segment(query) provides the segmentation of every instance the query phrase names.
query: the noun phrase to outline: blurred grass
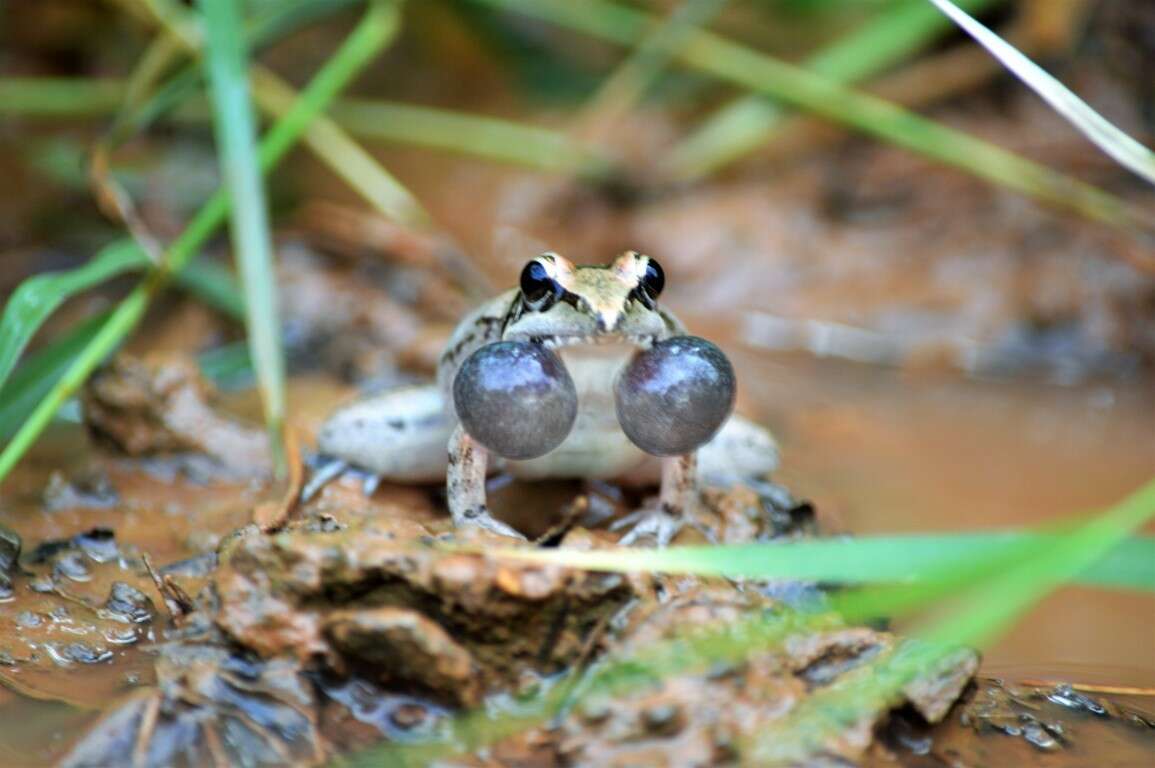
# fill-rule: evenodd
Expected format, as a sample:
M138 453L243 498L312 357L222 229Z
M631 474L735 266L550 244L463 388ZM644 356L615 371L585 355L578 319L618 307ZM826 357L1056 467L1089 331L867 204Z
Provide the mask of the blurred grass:
M1017 557L1025 550L1037 550L1049 541L1058 544L1062 537L1058 534L996 532L931 535L880 536L732 545L670 547L665 549L581 550L540 550L512 548L486 550L491 556L612 572L664 572L735 578L779 579L788 578L847 584L862 583L906 583L941 578L942 571L981 557ZM1076 579L1079 584L1155 591L1155 537L1142 537L1124 541Z
M844 87L830 79L756 51L709 32L700 30L691 35L677 57L684 63L750 91L762 93L967 172L988 181L1094 220L1129 231L1152 228L1152 216L1136 211L1119 198L1093 186L1033 162L983 140L932 121L879 98ZM514 11L621 45L634 45L655 21L649 14L604 0L589 0L577 5L554 0L471 0L488 6Z
M357 98L338 99L328 111L329 117L351 134L364 138L430 148L548 171L572 173L588 177L603 177L609 172L609 161L595 152L581 148L563 133L542 127L474 113L397 102ZM115 112L128 87L126 81L114 79L65 78L0 78L0 113L30 119L43 118L104 116ZM136 130L174 107L178 99L185 99L171 116L174 120L200 122L210 118L205 104L170 81L164 88L179 91L148 107L151 114L135 118ZM72 101L70 94L89 88L117 97L104 101Z
M929 0L938 8L986 48L1008 69L1046 101L1051 107L1118 163L1155 185L1155 154L1137 141L1120 130L1100 115L1059 81L962 10L959 5L946 0Z
M230 203L227 195L221 190L205 204L181 234L166 250L164 263L150 273L114 310L70 364L64 374L38 404L0 454L0 483L5 478L51 420L61 405L73 395L95 369L137 326L153 298L166 284L171 274L181 271L226 219ZM282 159L295 142L342 88L392 39L398 28L398 7L391 2L371 3L363 19L279 120L269 130L260 145L261 168L267 171Z
M122 242L104 249L84 265L72 270L39 274L24 281L10 296L0 317L0 388L2 388L20 356L37 331L59 306L71 297L127 272L144 268L149 263L142 251L133 244Z
M576 118L576 128L573 132L585 146L592 146L611 138L610 133L641 99L644 93L658 81L675 52L683 46L688 36L698 27L709 23L722 9L729 0L683 0L659 23L643 37L629 54L600 85Z
M850 84L859 82L881 73L927 47L951 27L950 23L924 0L907 0L882 8L874 20L861 26L807 58L802 67L837 83ZM676 179L689 180L708 175L739 159L772 139L787 113L772 100L763 95L745 95L728 102L702 121L701 125L672 149L666 161L668 173ZM964 5L973 12L1004 2L1002 0L965 0Z
M257 130L250 99L248 76L248 56L242 35L240 10L235 0L199 0L207 35L207 71L214 112L214 125L222 178L232 202L230 209L232 244L245 295L246 324L251 355L256 372L276 476L283 476L287 469L282 438L285 420L285 364L280 340L281 326L276 289L277 283L267 203L257 151Z

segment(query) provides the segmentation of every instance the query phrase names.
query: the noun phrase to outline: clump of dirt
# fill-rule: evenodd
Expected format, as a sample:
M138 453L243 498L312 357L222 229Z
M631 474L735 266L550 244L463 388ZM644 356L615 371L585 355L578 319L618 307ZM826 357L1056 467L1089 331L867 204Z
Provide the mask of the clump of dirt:
M312 504L282 532L267 536L251 525L225 540L193 613L179 618L178 631L157 648L156 688L134 691L75 745L65 765L93 765L131 750L143 764L284 761L315 764L343 750L396 738L436 740L453 715L506 697L580 678L599 663L638 657L707 630L723 636L751 617L793 613L757 582L712 584L696 578L602 574L504 560L484 552L511 542L482 533L450 534L446 521L370 516L362 508L336 509L331 495ZM584 701L549 728L500 743L494 754L532 749L549 764L680 764L686 754L709 762L737 755L744 744L815 694L894 650L899 640L888 633L842 626L833 616L798 626L754 656L705 669L690 663L601 699ZM931 677L875 707L854 739L842 739L829 753L853 760L869 745L871 729L893 707L909 702L933 721L942 717L975 670L976 657L969 653L946 674ZM725 519L741 519L749 536L769 530L751 519L768 516L757 491L740 487L705 495L702 515L726 531ZM563 535L560 547L605 547L614 539L609 533L576 528Z
M239 474L264 475L269 471L267 439L262 431L248 427L218 413L213 404L214 391L193 360L187 356L161 355L138 357L121 354L90 379L82 398L85 422L91 435L99 442L129 456L183 455L193 457L208 457L220 468Z
M252 535L237 538L225 552L215 582L221 601L216 621L230 638L264 656L293 656L303 663L318 659L331 672L359 671L373 683L397 685L455 705L477 705L482 695L530 670L548 674L561 670L576 654L589 630L633 595L624 577L502 562L479 554L450 554L432 547L430 531L407 521L375 521L328 532L310 525L271 537ZM502 539L485 537L484 543L493 546L509 544Z

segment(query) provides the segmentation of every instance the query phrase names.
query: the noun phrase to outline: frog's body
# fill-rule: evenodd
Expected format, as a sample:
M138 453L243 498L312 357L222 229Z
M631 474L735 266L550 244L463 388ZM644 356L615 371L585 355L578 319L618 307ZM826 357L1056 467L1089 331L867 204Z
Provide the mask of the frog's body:
M472 523L507 534L517 534L489 516L485 506L484 476L491 463L513 476L524 478L570 477L615 478L636 482L651 482L662 476L663 525L648 531L663 539L673 534L669 524L697 494L697 473L714 480L758 475L773 469L778 459L774 440L766 430L742 417L732 416L713 439L689 456L659 458L648 455L629 441L620 428L615 414L614 381L635 350L686 332L671 313L657 306L656 295L644 294L642 280L652 260L629 251L607 266L575 267L556 254L544 254L526 267L535 269L539 282L528 282L524 272L521 286L490 300L464 318L453 333L440 360L436 385L400 389L344 407L328 419L319 435L320 451L387 479L402 481L433 481L447 476L450 509L457 524ZM571 431L558 447L538 458L518 461L494 457L466 434L458 423L452 391L455 376L464 361L476 350L501 340L537 343L559 352L578 392L578 412ZM553 294L539 290L543 281L552 288Z

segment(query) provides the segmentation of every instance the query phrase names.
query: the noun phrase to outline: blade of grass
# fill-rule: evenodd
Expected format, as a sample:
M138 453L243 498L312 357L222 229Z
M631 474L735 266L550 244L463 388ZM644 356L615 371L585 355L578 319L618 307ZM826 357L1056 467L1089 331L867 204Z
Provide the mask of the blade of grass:
M304 137L304 143L336 173L376 208L388 217L409 226L426 229L432 220L413 194L354 141L334 121L320 114L312 123ZM122 0L148 15L151 21L179 41L188 53L195 57L201 55L200 42L195 34L184 9L169 0ZM297 95L293 88L268 69L257 64L248 69L254 99L262 110L278 117L288 109Z
M282 477L287 469L282 439L285 415L285 374L284 353L280 343L280 317L276 292L276 278L267 202L257 151L257 129L250 98L248 82L248 54L242 36L241 14L236 0L199 0L207 35L207 65L211 99L214 106L214 126L222 176L232 201L230 211L232 243L245 294L246 325L277 477Z
M120 80L87 78L0 77L0 113L27 116L79 117L107 115L117 110L125 95L125 82Z
M12 436L23 419L52 388L86 344L94 338L98 329L108 318L108 313L102 313L81 322L28 356L0 387L0 442ZM178 284L214 307L237 319L244 318L244 302L233 276L213 263L190 263L176 278ZM110 244L106 250L130 249L135 246L130 239ZM139 269L146 269L149 265L143 253L138 253ZM220 375L214 366L205 374L212 378Z
M720 12L727 0L684 0L654 29L647 34L621 64L602 82L577 119L577 127L574 134L587 146L605 139L614 126L658 79L675 51L685 43L686 37L698 27L707 23Z
M1016 532L936 534L809 540L759 544L671 547L661 550L632 549L596 550L489 548L486 553L496 557L611 572L664 572L735 578L815 580L850 584L876 582L904 583L930 579L958 564L984 557L1001 557L1062 539L1060 535ZM1123 587L1155 591L1155 537L1141 537L1125 541L1077 579L1084 585Z
M122 274L147 267L149 262L140 249L133 244L122 241L104 249L85 264L72 270L39 274L26 280L11 294L0 320L0 388L5 383L22 352L40 327L62 303L73 296Z
M698 30L677 54L684 63L748 90L763 93L836 122L847 125L1009 189L1127 231L1150 230L1155 224L1151 215L1136 211L1123 201L1095 187L1025 159L1009 151L910 112L885 100L844 87L826 78L748 48L713 33ZM576 5L555 0L472 0L483 4L512 10L623 45L634 45L652 21L650 15L604 0L590 0Z
M310 149L343 180L375 208L388 218L414 228L427 229L431 226L431 217L413 194L331 119L322 116L314 122L305 138ZM282 114L294 102L295 94L292 88L270 71L257 67L251 73L254 90L263 108L275 115Z
M848 84L859 82L885 71L926 47L951 26L923 0L908 0L883 10L874 20L864 24L806 59L802 67L837 82ZM668 172L672 177L685 181L710 174L746 155L772 139L786 113L778 104L762 95L746 95L738 97L719 108L702 122L701 126L672 149L666 160ZM981 11L1003 0L963 0L968 10Z
M1021 80L1098 147L1120 164L1155 185L1155 153L1113 125L1055 78L949 0L929 0L943 13L975 39Z
M154 270L117 306L53 388L38 404L0 454L0 484L5 479L64 402L71 397L95 369L139 323L153 296L164 286L172 272L180 272L228 216L229 198L220 190L201 209L181 234L168 248L163 268ZM280 161L316 116L331 102L334 97L395 35L399 25L399 13L396 4L386 1L371 3L363 19L311 81L286 114L273 125L261 143L261 166L266 171Z
M85 320L70 328L58 338L29 356L0 388L0 441L6 440L15 433L21 422L60 379L84 346L88 344L108 317L108 313L101 313Z
M332 118L352 134L362 137L446 150L457 153L549 171L572 172L589 177L603 177L608 170L608 159L580 147L564 134L547 129L506 120L435 108L400 103L357 99L343 99L329 111Z
M578 146L565 134L546 128L477 114L390 101L349 98L337 100L328 112L334 121L351 134L359 137L450 151L456 153L548 171L573 172L593 178L606 176L609 164L606 158ZM31 92L58 94L63 103L51 115L78 116L89 114L81 102L75 114L67 111L68 95L89 86L123 94L126 85L123 80L43 77L26 79L14 84L12 79L0 78L0 95L26 87ZM187 98L188 87L174 87L173 79L161 89L173 91L158 104L159 94L154 94L154 102L133 119L134 133L169 110L178 99ZM172 116L174 120L201 122L209 117L204 105L190 98ZM38 116L34 103L29 109L20 99L4 100L0 97L0 114ZM109 102L107 109L93 114L100 117L115 112L115 103ZM188 85L195 85L195 78Z

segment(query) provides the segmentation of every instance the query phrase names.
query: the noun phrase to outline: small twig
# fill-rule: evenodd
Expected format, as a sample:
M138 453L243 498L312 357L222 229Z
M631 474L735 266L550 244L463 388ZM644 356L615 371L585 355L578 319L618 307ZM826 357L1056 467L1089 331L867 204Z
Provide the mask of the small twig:
M202 731L204 734L206 746L214 765L218 768L227 768L231 765L224 747L219 731L214 722L208 721L202 725Z
M284 433L284 440L288 470L288 483L284 493L278 502L265 502L257 505L254 509L254 521L265 534L273 533L282 529L289 521L301 498L301 494L304 484L304 466L301 453L299 435L291 426L286 426Z
M132 764L134 768L143 768L147 763L148 749L153 732L154 734L161 704L161 696L157 691L149 700L142 714L140 727L134 745L132 756Z
M590 504L588 495L582 494L566 507L561 519L542 534L530 542L539 547L544 543L562 535L572 528L577 519L588 512Z
M170 574L166 574L162 577L155 569L148 555L144 554L142 558L146 570L168 611L170 616L170 620L177 623L194 610L195 604L191 598L177 583Z

